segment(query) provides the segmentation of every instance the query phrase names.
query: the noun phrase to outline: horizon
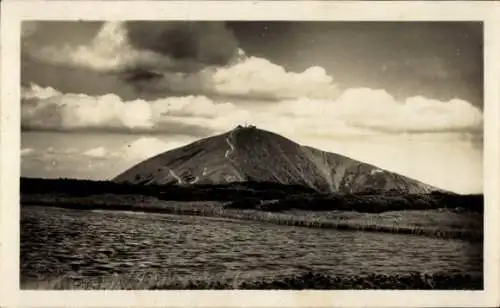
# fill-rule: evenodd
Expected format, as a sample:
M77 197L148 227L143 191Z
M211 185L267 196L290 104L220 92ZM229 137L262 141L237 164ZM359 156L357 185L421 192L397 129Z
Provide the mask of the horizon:
M21 77L22 81L22 169L21 176L42 178L109 179L149 157L230 130L238 124L250 123L258 128L276 133L299 144L350 157L437 187L459 193L482 193L483 113L482 88L482 24L472 22L413 22L407 23L337 22L24 22L22 29Z

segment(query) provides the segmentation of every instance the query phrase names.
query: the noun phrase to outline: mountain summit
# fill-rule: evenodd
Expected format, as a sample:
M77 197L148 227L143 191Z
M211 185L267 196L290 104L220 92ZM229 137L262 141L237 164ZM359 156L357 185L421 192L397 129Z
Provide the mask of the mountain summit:
M253 126L245 127L239 126L229 132L199 140L190 144L159 154L136 165L116 177L113 181L140 184L154 184L158 185L176 183L180 185L199 184L217 184L249 181L304 185L321 192L338 193L355 193L369 191L385 191L394 190L405 193L427 193L438 189L407 177L337 154L326 152L313 148L300 145L286 138L268 131L258 129Z

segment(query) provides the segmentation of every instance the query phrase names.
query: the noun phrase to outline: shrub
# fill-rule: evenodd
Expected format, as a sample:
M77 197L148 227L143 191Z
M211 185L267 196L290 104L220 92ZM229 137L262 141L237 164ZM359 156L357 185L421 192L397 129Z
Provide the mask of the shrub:
M245 197L247 198L242 198L235 200L226 206L227 208L242 209L253 209L257 208L261 201L259 198L251 197Z

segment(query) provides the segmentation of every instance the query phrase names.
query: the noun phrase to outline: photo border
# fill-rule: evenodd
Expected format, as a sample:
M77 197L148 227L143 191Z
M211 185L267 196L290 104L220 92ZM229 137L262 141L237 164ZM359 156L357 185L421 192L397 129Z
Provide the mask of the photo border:
M499 77L500 71L500 7L498 2L490 1L424 2L420 1L394 2L358 1L185 1L3 1L1 13L1 88L0 186L0 306L13 307L25 306L34 307L92 307L141 306L156 307L167 306L185 307L292 307L297 306L320 307L347 306L382 307L453 307L464 306L477 307L498 306L500 302L498 292L500 288L499 229L500 207L499 202L500 174L499 153L500 113ZM484 291L209 291L23 291L19 289L19 249L20 109L20 24L22 20L237 20L366 21L482 21L484 29L484 141L483 182L485 200L484 221Z

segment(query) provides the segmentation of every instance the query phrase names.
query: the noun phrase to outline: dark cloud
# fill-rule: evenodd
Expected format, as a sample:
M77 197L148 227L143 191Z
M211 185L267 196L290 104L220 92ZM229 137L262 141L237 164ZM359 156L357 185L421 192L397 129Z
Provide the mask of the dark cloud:
M120 78L128 85L132 87L138 96L151 99L154 98L159 98L172 95L195 95L208 94L210 93L208 80L204 79L204 74L196 73L166 72L158 72L141 68L136 68L136 69L125 71L120 74Z
M232 32L226 26L224 22L176 22L134 21L125 23L129 40L132 46L140 50L149 50L166 56L174 60L176 65L170 69L174 71L193 71L207 65L224 65L237 55L238 41Z
M172 59L172 65L166 68L137 65L128 69L120 75L124 82L132 86L140 96L168 95L170 93L204 93L204 82L194 73L208 66L223 66L231 62L238 54L238 41L231 30L227 28L225 22L166 22L134 21L125 23L129 42L135 49L151 51ZM179 72L189 74L185 75L174 74Z

